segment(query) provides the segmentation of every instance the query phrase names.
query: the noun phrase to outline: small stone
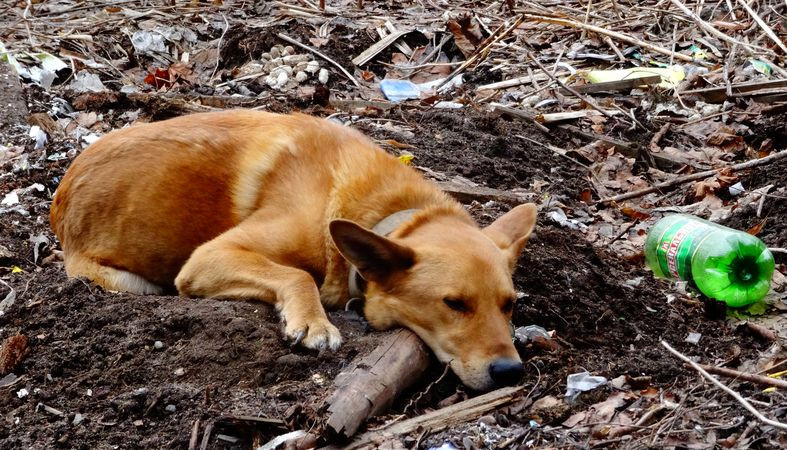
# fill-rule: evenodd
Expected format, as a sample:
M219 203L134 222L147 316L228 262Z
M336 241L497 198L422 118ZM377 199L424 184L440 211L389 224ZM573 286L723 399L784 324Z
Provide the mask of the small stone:
M93 393L92 389L87 389L86 394L88 397L92 397Z
M309 59L309 56L304 54L297 55L289 55L282 57L283 64L293 65L301 63L308 63Z
M488 426L495 425L497 422L495 418L491 415L484 415L478 419L478 422L484 424Z
M308 61L298 62L294 67L294 69L297 73L297 71L305 71L307 66L308 66Z
M174 404L167 404L165 408L166 411L171 413L175 413L177 408L176 407Z
M138 397L148 395L149 389L144 387L143 388L139 388L133 391L133 396L137 396Z
M689 334L685 340L685 342L692 344L697 345L703 334L699 333L689 333Z
M329 79L329 72L327 69L323 68L319 70L318 78L319 82L326 85Z
M160 350L164 348L164 343L160 341L155 341L153 346L155 350Z
M275 47L272 47L269 53L272 59L279 58L281 55L281 51L279 48Z
M308 75L306 72L302 71L298 71L295 76L295 80L299 83L301 83L305 81L308 77Z
M180 377L184 375L185 375L185 369L181 368L178 368L173 372L175 376Z
M138 427L142 427L144 424L145 423L141 420L135 420L133 423L134 426Z
M272 59L272 57L270 53L268 52L264 53L263 53L260 58L263 61L268 61Z
M291 46L287 45L289 46L284 47L283 52L282 50L282 55L291 55L295 54L295 49Z
M85 418L82 414L78 413L74 416L72 423L74 426L78 425L83 422Z
M17 397L21 399L26 397L29 395L29 391L27 389L23 388L16 392Z
M318 62L313 60L308 62L306 67L304 70L309 73L314 74L316 74L320 69L319 63Z
M276 87L279 88L283 87L287 82L289 80L289 76L286 71L280 71L277 76L277 78Z

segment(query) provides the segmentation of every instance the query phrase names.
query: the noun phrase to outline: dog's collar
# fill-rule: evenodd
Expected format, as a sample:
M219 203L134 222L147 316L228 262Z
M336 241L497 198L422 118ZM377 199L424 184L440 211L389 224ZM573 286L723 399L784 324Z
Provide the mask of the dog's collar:
M418 209L409 209L396 212L386 217L371 229L373 232L381 236L388 236L403 223L409 220L413 215L419 211ZM350 297L347 306L358 300L363 301L365 297L366 280L364 280L360 273L354 265L350 265L348 277L348 285Z

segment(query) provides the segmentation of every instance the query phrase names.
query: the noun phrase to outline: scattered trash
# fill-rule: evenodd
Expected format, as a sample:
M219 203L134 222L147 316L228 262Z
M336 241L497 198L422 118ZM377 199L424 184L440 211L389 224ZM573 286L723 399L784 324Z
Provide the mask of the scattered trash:
M737 196L742 194L746 192L745 188L741 182L738 182L728 187L728 190L731 196Z
M150 55L158 53L168 53L165 36L159 32L140 30L133 33L131 37L131 42L137 54L144 55Z
M0 282L11 291L0 301L0 316L2 316L7 309L14 304L16 297L16 291L7 283L0 278Z
M33 263L36 264L38 263L39 255L39 251L42 246L45 247L51 244L49 240L43 233L35 236L31 236L28 241L33 244L33 248L34 258Z
M275 450L284 444L288 442L294 441L303 438L307 436L306 432L302 430L297 430L276 437L265 444L257 448L257 450Z
M569 219L563 210L559 208L556 208L548 213L548 217L559 225L563 227L568 228L574 230L583 230L587 229L587 225L584 224L575 219Z
M17 397L21 399L26 397L29 395L29 391L27 389L23 388L22 388L16 392Z
M78 93L99 92L105 91L106 88L98 76L95 74L86 70L84 70L77 73L74 77L74 79L69 86L73 90Z
M47 134L37 125L31 126L28 134L35 142L34 146L34 150L38 150L44 147L47 141Z
M527 343L533 340L537 336L541 337L545 339L551 339L551 337L547 330L542 327L535 325L529 325L516 328L514 334L516 340L521 343Z
M685 340L685 342L695 345L697 345L702 335L703 334L699 333L691 332L693 333L689 333L689 334Z
M397 80L385 79L380 82L380 88L386 98L393 102L398 102L409 99L416 99L420 98L420 89L413 83L407 80Z
M17 204L19 203L19 199L18 195L16 191L13 191L5 195L2 201L0 201L0 204L8 206L12 206Z
M600 376L593 376L588 372L582 372L573 374L567 376L567 390L565 395L569 401L573 401L582 392L593 390L607 383L607 378Z
M85 418L86 417L79 413L76 413L72 421L72 425L76 426L83 422Z

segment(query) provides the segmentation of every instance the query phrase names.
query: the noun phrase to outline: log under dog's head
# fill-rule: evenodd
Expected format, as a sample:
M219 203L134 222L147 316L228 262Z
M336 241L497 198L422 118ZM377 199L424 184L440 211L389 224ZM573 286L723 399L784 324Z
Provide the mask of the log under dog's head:
M367 283L364 313L372 326L380 330L399 325L410 329L420 336L442 362L448 363L465 385L474 389L483 390L516 383L523 375L523 366L512 340L510 322L516 298L512 275L517 259L536 223L536 205L524 204L513 209L482 230L466 216L444 209L423 210L387 237L380 236L350 221L336 220L330 224L330 232L341 254L357 268Z

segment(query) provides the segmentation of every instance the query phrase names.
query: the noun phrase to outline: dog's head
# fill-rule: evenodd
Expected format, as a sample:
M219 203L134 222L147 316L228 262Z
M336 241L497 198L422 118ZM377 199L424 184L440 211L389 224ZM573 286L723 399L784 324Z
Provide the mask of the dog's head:
M424 211L387 237L382 237L350 221L336 220L330 223L330 232L341 254L356 267L367 282L365 315L371 325L380 330L399 324L412 330L422 338L442 362L448 363L464 384L474 389L483 390L516 382L523 374L523 367L512 341L510 321L516 297L511 275L519 255L536 222L536 205L526 204L516 207L482 230L464 216L437 211Z

